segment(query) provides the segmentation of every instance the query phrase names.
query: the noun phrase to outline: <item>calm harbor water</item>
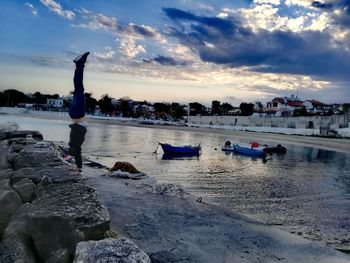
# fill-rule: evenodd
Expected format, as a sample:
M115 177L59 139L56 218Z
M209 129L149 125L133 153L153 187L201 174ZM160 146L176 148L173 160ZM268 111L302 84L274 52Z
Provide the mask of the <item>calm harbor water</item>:
M159 182L174 183L182 185L190 192L210 201L270 224L279 226L289 231L311 239L320 240L336 248L350 249L350 154L294 145L290 145L280 142L260 141L260 142L274 145L281 143L287 147L288 151L285 155L272 155L265 160L243 156L232 153L226 154L219 149L228 138L233 142L248 142L255 138L237 139L220 134L188 131L182 131L138 127L98 124L94 123L88 125L88 131L83 148L83 154L92 159L111 167L116 161L129 161L144 173L155 176ZM69 137L68 121L36 119L35 118L0 115L0 123L15 122L19 124L21 129L32 129L40 131L46 140L67 141ZM156 149L157 142L165 142L177 145L201 143L203 151L201 157L170 159L162 159L162 150L158 148L158 154L151 153Z

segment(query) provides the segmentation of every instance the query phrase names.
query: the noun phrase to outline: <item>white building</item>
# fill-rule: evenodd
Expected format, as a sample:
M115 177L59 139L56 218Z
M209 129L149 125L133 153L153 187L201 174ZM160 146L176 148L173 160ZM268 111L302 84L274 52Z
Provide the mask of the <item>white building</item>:
M62 108L64 103L63 99L47 99L47 106L49 106L57 108Z

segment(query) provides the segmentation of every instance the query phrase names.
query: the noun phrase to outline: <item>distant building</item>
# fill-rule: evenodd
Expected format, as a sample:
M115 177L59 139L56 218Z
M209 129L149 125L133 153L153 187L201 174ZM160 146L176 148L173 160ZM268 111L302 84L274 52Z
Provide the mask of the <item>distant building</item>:
M303 101L299 98L297 96L291 95L290 97L284 96L286 97L275 97L271 102L267 102L267 107L265 108L265 112L270 113L276 114L278 116L292 116L295 109L304 107Z
M307 100L303 103L307 111L311 113L324 113L326 111L330 110L330 106L324 103L317 100L311 99L313 100Z
M49 107L58 108L62 108L64 104L64 100L62 99L47 99L47 104L45 104Z

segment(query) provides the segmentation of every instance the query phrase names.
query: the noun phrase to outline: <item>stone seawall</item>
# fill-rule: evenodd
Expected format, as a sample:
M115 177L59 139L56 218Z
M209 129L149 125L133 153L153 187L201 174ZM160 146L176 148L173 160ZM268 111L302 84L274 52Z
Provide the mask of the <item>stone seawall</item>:
M110 229L110 220L108 212L98 199L94 189L87 186L81 173L63 160L60 148L50 141L44 141L42 135L35 131L19 131L16 125L0 126L0 262L74 262L96 262L98 258L102 262L150 262L149 257L132 242L125 239L114 239L115 235Z
M265 127L276 128L301 129L314 129L319 130L321 126L328 126L335 129L343 128L348 127L349 120L348 115L335 115L331 116L320 116L298 117L288 117L260 116L188 116L188 122L193 125L216 125L227 126L250 127Z

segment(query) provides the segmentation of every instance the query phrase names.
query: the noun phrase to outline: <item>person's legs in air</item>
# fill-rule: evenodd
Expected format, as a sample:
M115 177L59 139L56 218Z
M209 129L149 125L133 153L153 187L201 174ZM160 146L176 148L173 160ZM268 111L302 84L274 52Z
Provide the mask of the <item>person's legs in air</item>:
M76 67L73 80L74 84L74 91L73 98L71 106L69 110L69 114L72 119L73 123L68 126L71 128L69 146L69 153L75 157L75 161L78 168L81 170L82 166L81 147L85 139L85 135L87 131L86 124L84 120L85 112L85 100L84 95L83 76L85 63L89 52L87 52L82 55L78 57L74 60Z

